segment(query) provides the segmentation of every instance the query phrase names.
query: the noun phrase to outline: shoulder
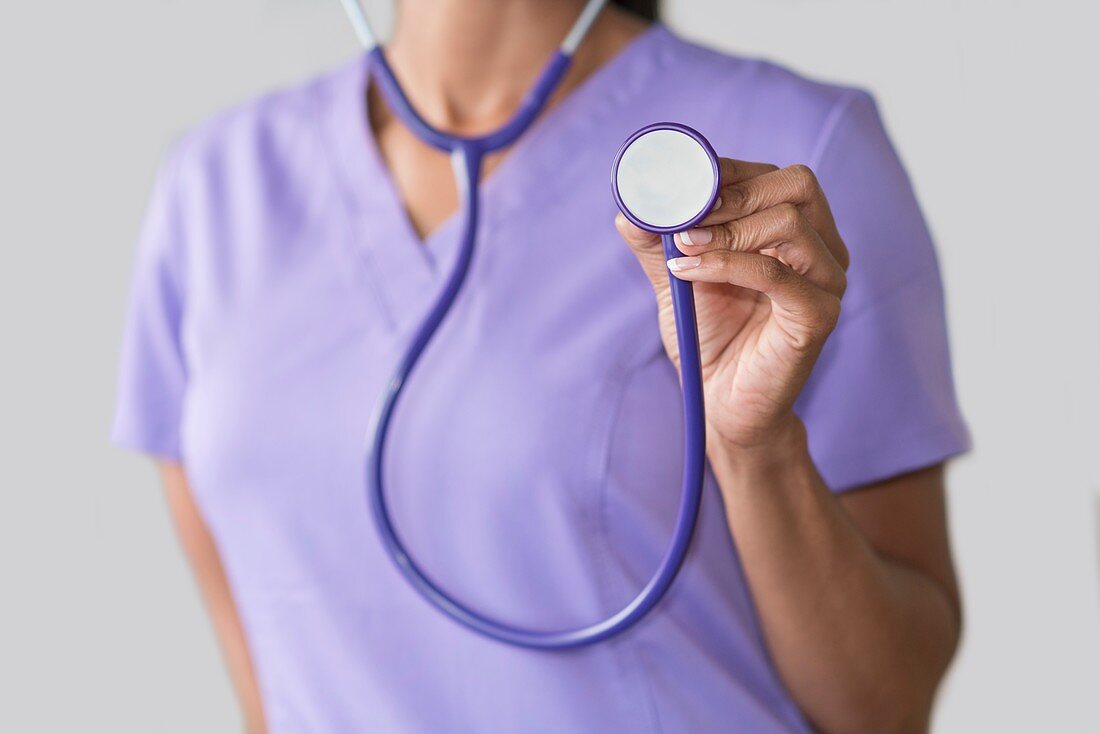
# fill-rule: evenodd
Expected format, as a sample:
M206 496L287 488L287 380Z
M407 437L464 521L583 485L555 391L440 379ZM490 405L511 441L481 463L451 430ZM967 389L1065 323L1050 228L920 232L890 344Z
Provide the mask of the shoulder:
M773 60L724 52L686 40L663 28L657 43L668 75L680 88L693 90L694 94L736 139L735 148L748 148L747 155L757 149L768 158L783 163L814 163L837 126L851 119L877 119L877 110L872 95L862 87L813 78Z
M256 282L256 273L312 247L311 236L336 198L332 174L333 157L324 127L341 89L350 89L348 75L363 67L358 61L302 83L276 90L234 106L197 125L176 140L162 159L140 239L140 249L165 257L194 302L208 289L237 289Z
M205 195L240 196L260 188L280 187L285 190L287 185L318 164L324 157L321 121L326 110L334 103L340 85L362 65L357 60L300 83L273 90L226 109L193 127L177 138L170 148L162 165L162 175L173 180L178 194L192 197Z

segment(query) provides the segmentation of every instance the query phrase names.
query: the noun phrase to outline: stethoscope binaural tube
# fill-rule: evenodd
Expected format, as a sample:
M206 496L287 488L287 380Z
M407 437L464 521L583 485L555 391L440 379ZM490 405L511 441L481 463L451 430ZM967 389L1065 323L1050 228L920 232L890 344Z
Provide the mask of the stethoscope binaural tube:
M368 436L367 486L369 503L382 544L406 580L435 607L454 620L483 635L505 643L534 649L561 650L592 644L622 632L645 616L667 592L685 559L699 512L705 467L705 429L697 331L691 283L670 278L681 363L685 431L682 497L671 542L652 578L631 602L607 619L578 628L545 631L523 629L487 616L453 598L416 563L404 546L390 516L384 491L385 453L388 430L402 392L421 355L453 305L465 281L474 254L479 216L479 181L483 156L510 144L530 126L546 104L570 64L572 54L603 5L605 0L589 0L560 49L556 52L511 120L498 130L479 137L457 137L437 130L420 117L404 94L366 22L357 0L342 0L357 33L368 50L373 74L388 105L409 129L428 144L451 153L463 216L458 256L442 290L402 356L377 405ZM662 238L669 257L678 256L670 234Z

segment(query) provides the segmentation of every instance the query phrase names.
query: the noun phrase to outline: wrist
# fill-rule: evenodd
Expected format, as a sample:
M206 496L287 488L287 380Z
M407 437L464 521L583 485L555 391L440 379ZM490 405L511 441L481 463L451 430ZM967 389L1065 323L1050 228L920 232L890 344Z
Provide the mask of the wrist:
M756 483L747 480L778 476L813 465L809 455L807 436L804 423L794 413L765 435L758 437L751 442L731 441L713 429L708 429L708 457L717 474L733 479L737 485Z

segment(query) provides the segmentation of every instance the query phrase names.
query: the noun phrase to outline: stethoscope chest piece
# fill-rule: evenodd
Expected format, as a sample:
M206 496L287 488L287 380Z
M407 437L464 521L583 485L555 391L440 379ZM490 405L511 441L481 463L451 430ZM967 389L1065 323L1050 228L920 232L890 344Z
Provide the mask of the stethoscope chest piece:
M720 170L717 156L708 141L694 129L677 123L662 122L647 126L632 134L619 149L612 171L612 190L618 207L629 220L642 229L659 234L672 234L694 226L708 214L717 199L720 181Z

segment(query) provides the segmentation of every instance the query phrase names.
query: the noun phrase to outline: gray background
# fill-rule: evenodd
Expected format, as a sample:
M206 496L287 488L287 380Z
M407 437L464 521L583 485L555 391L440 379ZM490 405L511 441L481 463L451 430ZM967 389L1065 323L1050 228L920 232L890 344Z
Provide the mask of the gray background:
M118 343L134 239L157 160L173 137L217 110L272 86L299 80L350 56L356 48L335 0L113 0L106 2L5 2L0 10L0 248L0 371L0 731L223 732L239 727L227 680L175 539L149 464L106 445ZM815 76L867 86L875 91L937 235L945 275L958 385L978 448L950 470L952 525L968 611L964 646L943 692L935 732L1100 732L1100 601L1098 590L1100 347L1100 266L1097 80L1100 59L1090 3L1061 0L681 0L667 3L670 24L692 38L735 51L769 56ZM374 2L375 17L388 17L388 4Z

